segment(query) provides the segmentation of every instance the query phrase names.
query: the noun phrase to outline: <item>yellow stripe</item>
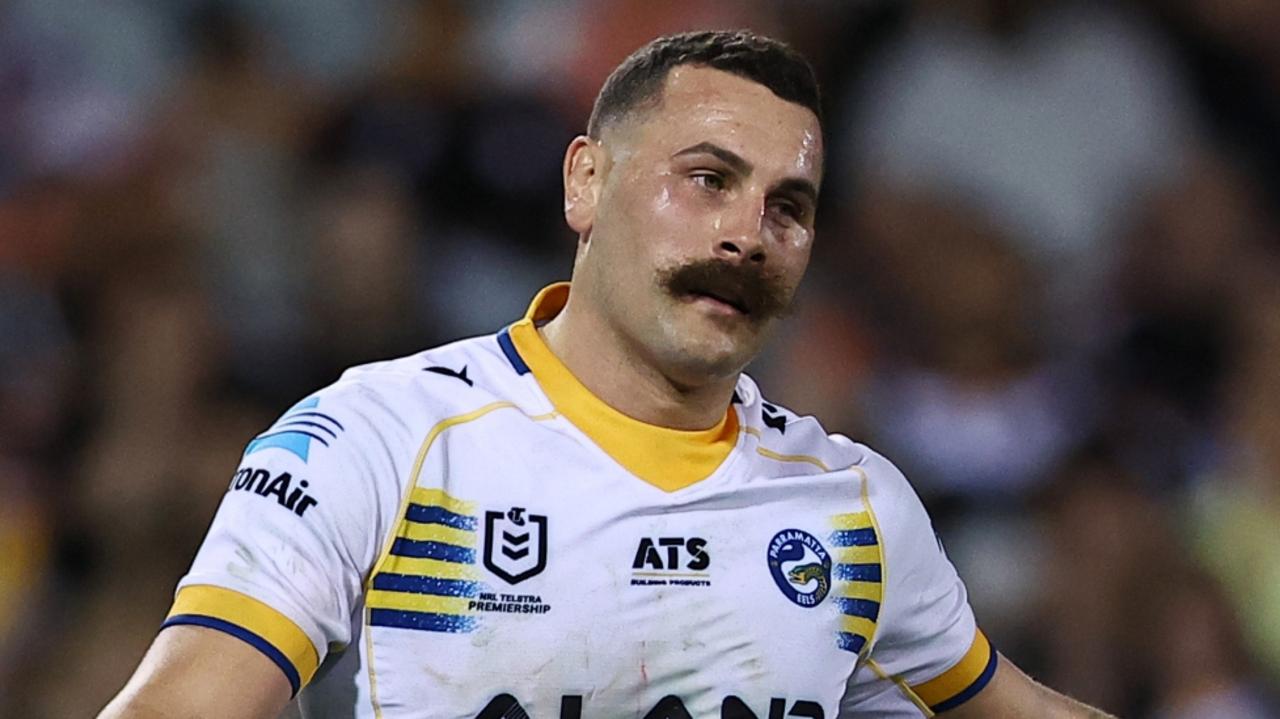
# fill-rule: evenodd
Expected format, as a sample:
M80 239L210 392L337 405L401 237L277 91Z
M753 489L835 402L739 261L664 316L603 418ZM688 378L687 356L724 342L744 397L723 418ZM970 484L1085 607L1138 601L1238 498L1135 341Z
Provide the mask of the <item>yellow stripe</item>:
M390 551L399 532L408 522L403 518L409 504L415 496L421 497L429 503L436 501L452 502L452 506L462 508L474 505L454 499L441 491L422 490L417 484L428 452L438 437L447 429L481 418L496 410L507 408L518 408L513 402L498 401L490 403L470 412L441 420L429 430L420 446L408 479L409 490L403 496L396 516L401 518L397 531L388 534L378 560L366 580L366 592L372 594L372 580L388 562ZM370 687L370 698L376 719L382 719L381 705L378 698L375 659L369 622L372 609L367 601L364 616L364 630L366 641Z
M410 498L411 503L427 506L438 506L456 514L462 515L473 516L476 510L476 504L457 499L440 489L414 486ZM429 434L428 442L435 438ZM415 468L415 478L420 466ZM512 406L510 403L494 403ZM487 405L493 409L499 408L492 405Z
M469 599L465 598L440 596L381 590L371 590L367 597L367 605L371 608L462 615L468 614Z
M398 556L393 556L389 562L383 567L382 571L390 573L445 579L476 580L480 578L480 573L474 565L463 564L427 558L421 558Z
M880 527L873 507L869 498L869 480L867 474L861 467L854 466L850 468L859 474L861 479L861 497L865 511L881 544L873 545L880 555L877 561L881 568L881 592L888 586L889 576L886 557L883 548L885 537ZM868 640L864 647L864 653L869 655L874 643L875 636L873 627L872 633L866 635ZM879 601L884 602L883 596Z
M778 461L796 463L809 463L825 471L830 471L830 468L818 458L806 455L787 455L778 453L757 445L756 452L762 456Z
M857 529L873 527L870 514L866 511L859 512L837 515L832 518L832 523L834 528L838 530Z
M441 542L462 547L474 548L476 544L476 533L474 532L441 525L406 522L400 533L401 537L412 540Z
M470 412L441 420L429 430L421 445L409 477L410 491L406 492L396 516L403 518L409 503L416 497L420 497L428 504L439 502L450 502L452 506L460 508L475 507L470 503L458 501L440 490L429 490L418 487L417 483L428 452L441 433L452 427L476 420L496 410L507 408L517 408L514 403L506 401L497 401L483 406ZM398 530L387 537L380 555L366 583L366 591L371 590L373 577L382 570L390 555L391 546L408 520L401 519ZM447 509L451 506L442 504Z
M841 631L857 634L870 638L875 631L876 623L873 621L864 617L860 617L845 615L841 615Z
M913 691L919 695L929 706L935 706L952 698L969 688L981 675L986 668L991 657L991 647L985 635L978 629L969 649L957 664L934 679L912 687Z
M931 718L936 716L928 704L924 703L922 699L914 693L901 676L891 676L873 659L867 658L867 664L880 679L893 682L903 694L907 698L922 712L924 717Z
M866 599L878 602L882 602L883 590L882 583L866 582L850 582L837 584L837 596L855 599Z
M878 545L864 545L837 549L835 553L835 560L837 563L854 564L863 564L874 563L879 564L881 560L881 553Z
M317 670L319 662L317 650L304 632L288 617L263 602L236 591L210 585L192 585L180 589L168 616L190 614L211 617L227 621L256 634L280 651L292 663L304 687Z

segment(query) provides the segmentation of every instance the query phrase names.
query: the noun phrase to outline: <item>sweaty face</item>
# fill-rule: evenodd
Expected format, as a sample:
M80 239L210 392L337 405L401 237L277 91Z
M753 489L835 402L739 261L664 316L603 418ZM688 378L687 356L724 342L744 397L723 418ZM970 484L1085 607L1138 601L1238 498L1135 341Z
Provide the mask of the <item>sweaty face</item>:
M818 119L808 108L780 99L762 85L709 67L680 66L669 73L661 104L605 129L601 139L605 156L599 199L575 273L575 292L584 289L619 337L675 381L692 385L737 374L759 351L771 327L788 306L808 262L812 242L817 189L821 179L822 148Z

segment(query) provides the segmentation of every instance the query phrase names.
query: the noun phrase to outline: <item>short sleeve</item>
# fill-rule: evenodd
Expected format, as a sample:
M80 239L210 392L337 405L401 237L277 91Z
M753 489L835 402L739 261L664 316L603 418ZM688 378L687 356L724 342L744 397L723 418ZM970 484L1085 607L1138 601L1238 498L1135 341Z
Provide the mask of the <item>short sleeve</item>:
M868 450L862 469L868 474L868 499L883 536L883 600L873 646L850 682L840 717L929 715L955 708L983 690L995 672L996 654L976 624L963 583L944 553L924 506L901 472L884 458Z
M360 412L359 391L328 388L296 405L249 443L189 573L180 581L175 601L164 626L198 625L226 632L251 644L278 665L296 693L310 679L332 645L345 645L351 640L353 615L361 600L363 579L378 553L386 528L387 504L396 507L398 489L378 480L387 470L376 462L377 437L369 417Z

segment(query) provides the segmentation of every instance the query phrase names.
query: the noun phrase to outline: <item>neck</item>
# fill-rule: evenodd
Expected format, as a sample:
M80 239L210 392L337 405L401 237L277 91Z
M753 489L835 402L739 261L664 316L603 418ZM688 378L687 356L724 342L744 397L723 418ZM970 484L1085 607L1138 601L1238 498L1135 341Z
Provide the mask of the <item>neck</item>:
M557 316L538 330L550 350L586 388L602 401L622 413L649 424L681 430L702 430L715 426L723 419L733 394L737 378L713 379L694 385L678 383L629 347L628 343L595 314L576 309L572 293L567 304Z

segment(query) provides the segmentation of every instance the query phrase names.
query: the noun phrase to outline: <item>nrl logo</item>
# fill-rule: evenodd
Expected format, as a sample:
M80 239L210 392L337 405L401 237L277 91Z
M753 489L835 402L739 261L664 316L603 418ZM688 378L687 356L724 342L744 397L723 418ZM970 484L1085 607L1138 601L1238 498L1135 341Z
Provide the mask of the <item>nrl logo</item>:
M514 507L505 513L498 511L486 511L485 519L484 565L492 572L510 584L515 585L540 573L545 569L547 553L547 516L527 514L524 508Z

